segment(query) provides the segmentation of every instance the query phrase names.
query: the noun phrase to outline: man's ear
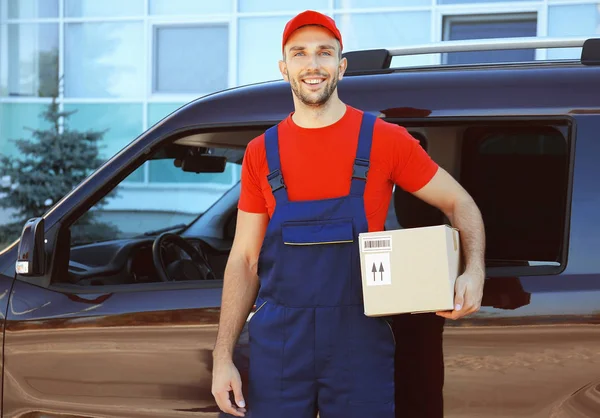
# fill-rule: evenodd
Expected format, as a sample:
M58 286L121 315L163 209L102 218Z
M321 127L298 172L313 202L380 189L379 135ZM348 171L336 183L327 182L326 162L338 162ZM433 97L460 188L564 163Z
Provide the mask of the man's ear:
M347 58L343 57L340 61L339 66L338 64L339 75L338 79L341 80L343 77L347 68Z
M289 82L287 67L286 63L282 60L278 61L280 73L282 74L284 80Z

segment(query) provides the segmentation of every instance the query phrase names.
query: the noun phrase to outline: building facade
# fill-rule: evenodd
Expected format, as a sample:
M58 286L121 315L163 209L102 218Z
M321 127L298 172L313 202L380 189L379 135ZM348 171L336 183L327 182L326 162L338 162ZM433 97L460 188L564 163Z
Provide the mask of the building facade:
M285 22L300 10L313 9L329 14L336 20L342 32L346 51L373 48L392 48L450 40L524 36L536 37L592 36L600 34L600 0L307 0L300 2L266 0L0 0L0 154L17 156L17 149L11 140L29 136L28 128L44 127L39 114L50 101L59 79L58 99L61 109L78 111L71 118L71 127L82 130L91 129L105 130L102 153L108 158L166 115L188 101L215 91L245 84L280 78L277 62L280 58L280 39ZM193 195L194 215L209 206L219 195L220 186L223 190L239 180L239 169L232 169L217 178L201 177L187 181L171 178L160 163L149 162L132 174L122 186L121 198L111 202L105 210L125 212L138 208L161 191L162 197L172 193L174 185L185 188L188 196ZM445 56L433 55L394 58L393 66L483 61L570 58L579 57L579 49L562 50L508 51L492 54L473 52ZM187 202L166 196L162 210L171 213L185 213Z

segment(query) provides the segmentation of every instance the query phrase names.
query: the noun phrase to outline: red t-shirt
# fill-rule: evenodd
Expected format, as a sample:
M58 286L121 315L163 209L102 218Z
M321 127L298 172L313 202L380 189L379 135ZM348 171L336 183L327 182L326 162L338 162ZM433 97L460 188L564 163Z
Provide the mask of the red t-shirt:
M313 200L346 196L350 190L352 171L355 157L362 114L360 110L347 105L347 110L342 118L333 124L322 128L301 128L293 122L291 114L279 124L278 132L282 175L286 185L290 201ZM383 230L394 184L409 192L414 192L426 185L436 172L438 166L423 149L415 138L403 127L377 119L374 129L370 158L370 166L364 194L365 210L370 232ZM247 212L273 214L276 202L266 177L269 172L266 156L264 133L251 141L247 146L241 172L241 192L238 208Z

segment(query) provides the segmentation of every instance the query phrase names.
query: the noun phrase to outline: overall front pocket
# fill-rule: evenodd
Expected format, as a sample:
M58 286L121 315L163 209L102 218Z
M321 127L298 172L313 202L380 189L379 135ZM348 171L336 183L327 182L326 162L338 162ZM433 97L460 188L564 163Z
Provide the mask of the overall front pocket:
M351 219L337 219L339 220L315 221L307 221L287 222L282 224L282 236L284 244L289 245L312 245L335 244L350 243L354 242L354 237L353 224Z
M282 245L278 263L281 267L278 276L277 288L284 304L288 306L304 307L309 306L332 306L351 303L353 274L361 272L355 266L357 259L357 244L355 239L352 219L337 219L333 220L301 221L291 221L282 224Z

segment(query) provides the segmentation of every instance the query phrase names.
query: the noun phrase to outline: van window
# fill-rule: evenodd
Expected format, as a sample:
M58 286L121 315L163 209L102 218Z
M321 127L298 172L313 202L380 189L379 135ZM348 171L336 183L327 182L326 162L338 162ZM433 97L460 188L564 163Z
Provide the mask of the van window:
M555 264L561 261L564 236L567 203L568 177L568 143L562 132L554 127L530 127L473 127L466 130L463 137L460 182L473 197L481 210L485 225L487 246L486 257L488 265L508 265Z

